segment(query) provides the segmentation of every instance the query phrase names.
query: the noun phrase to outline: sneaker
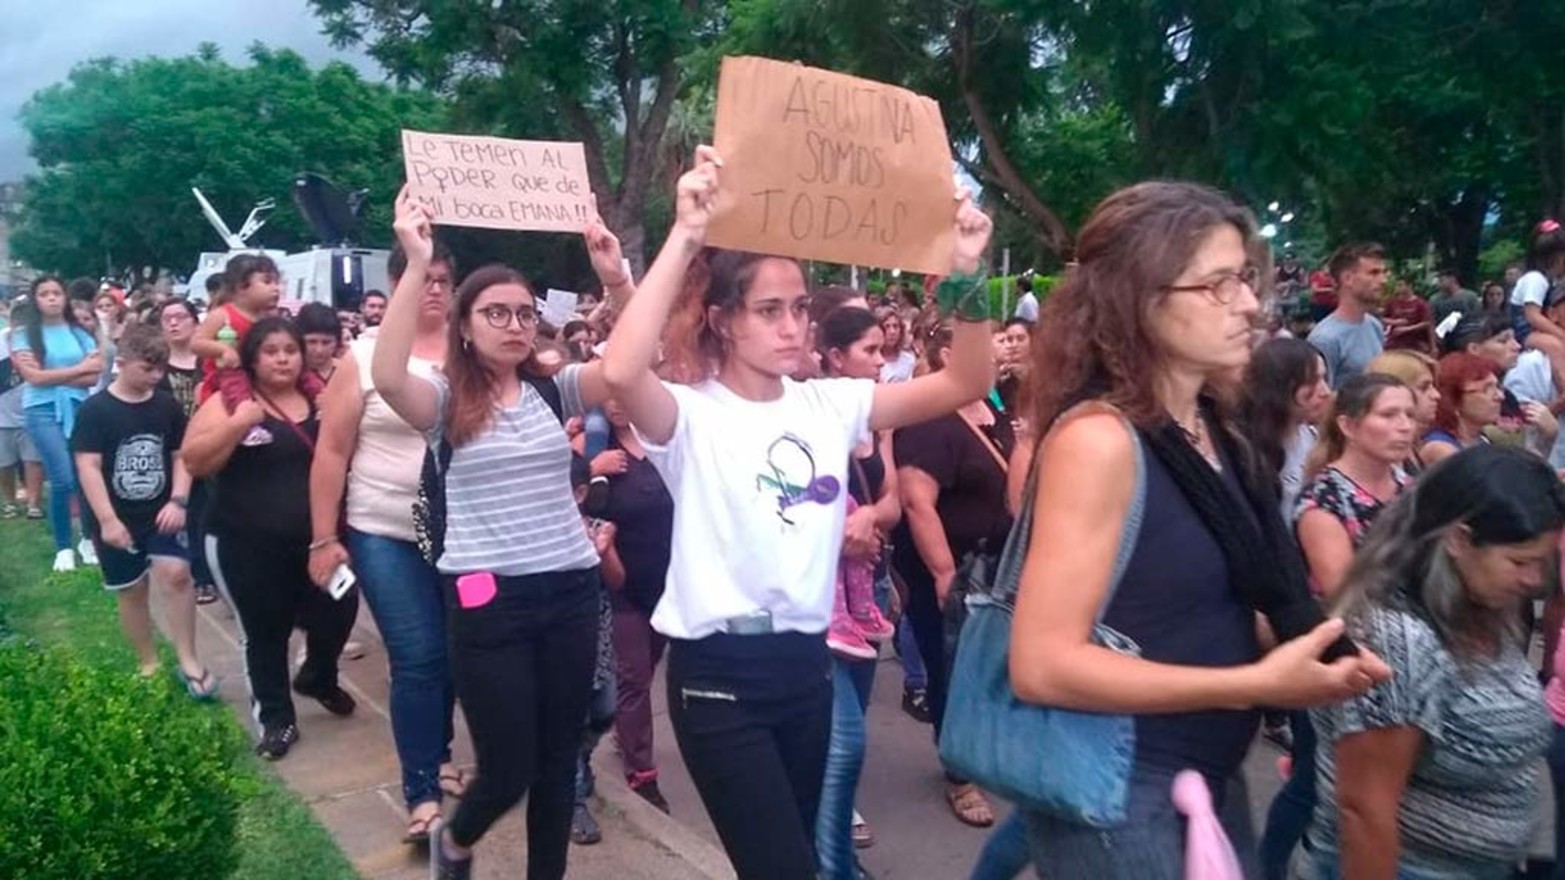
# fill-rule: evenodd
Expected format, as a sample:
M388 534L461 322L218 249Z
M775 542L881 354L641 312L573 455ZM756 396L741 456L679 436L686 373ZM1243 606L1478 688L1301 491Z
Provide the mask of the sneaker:
M78 543L77 552L80 558L81 562L84 566L97 566L99 562L96 552L91 540L84 538Z
M218 601L219 595L214 585L210 584L199 584L195 586L195 601L197 605L207 605L212 604Z
M449 855L444 844L444 830L442 822L438 821L431 827L430 836L431 841L430 850L429 880L470 880L474 858L470 855L464 859L457 859Z
M667 815L671 813L670 806L661 792L656 777L638 783L634 782L630 783L631 790L642 799Z
M892 640L896 634L896 627L880 611L872 602L863 607L855 609L850 613L854 623L863 637L869 642L876 643Z
M14 519L20 517L23 512L23 508L17 504L11 503L0 504L0 519Z
M352 696L336 684L324 687L302 682L296 678L292 685L295 693L314 699L329 712L340 717L351 715L356 710L356 702Z
M905 688L902 703L902 710L915 720L925 724L932 723L932 717L927 701L927 691L923 688Z
M574 808L572 819L570 836L573 843L580 845L594 845L602 841L602 833L598 824L584 803L577 803Z
M861 634L850 618L843 616L833 616L827 635L827 645L830 650L844 657L871 660L877 658L877 651Z
M64 549L57 552L53 564L53 572L67 572L75 570L76 566L75 552L70 549Z
M26 518L30 520L41 520L45 518L45 513L41 508L34 506L27 508Z
M265 759L274 761L285 757L291 748L299 740L299 731L295 724L290 723L273 727L266 727L261 740L255 749L256 754Z

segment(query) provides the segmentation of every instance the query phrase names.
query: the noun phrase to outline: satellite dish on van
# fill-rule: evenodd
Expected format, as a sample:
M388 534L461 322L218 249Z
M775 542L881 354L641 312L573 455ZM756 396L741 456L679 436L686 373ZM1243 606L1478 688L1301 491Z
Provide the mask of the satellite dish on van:
M361 190L350 193L344 193L319 174L307 172L296 175L292 193L294 203L310 225L321 245L332 247L352 246L361 226L360 213L368 191Z

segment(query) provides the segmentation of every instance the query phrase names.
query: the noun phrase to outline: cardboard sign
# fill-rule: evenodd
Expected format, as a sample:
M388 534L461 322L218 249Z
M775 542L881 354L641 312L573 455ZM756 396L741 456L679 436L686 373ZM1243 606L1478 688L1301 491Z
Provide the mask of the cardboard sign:
M528 141L402 130L406 180L413 195L433 212L435 224L502 229L579 232L596 210L581 143Z
M940 274L949 274L955 214L953 164L943 120L937 102L900 88L828 71L756 57L729 57L722 60L713 143L724 159L716 212L709 227L708 242L714 246L825 261Z
M563 328L564 324L576 317L579 300L579 295L574 292L553 289L549 289L541 306L540 313L542 319L557 329Z

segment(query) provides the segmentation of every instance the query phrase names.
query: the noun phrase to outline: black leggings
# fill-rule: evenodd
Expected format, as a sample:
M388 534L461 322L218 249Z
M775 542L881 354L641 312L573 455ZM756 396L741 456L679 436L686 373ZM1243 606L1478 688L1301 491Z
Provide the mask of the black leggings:
M497 593L480 607L464 608L458 603L454 576L441 577L446 597L450 664L456 694L461 703L477 756L477 776L449 822L451 837L458 846L472 847L505 812L527 795L527 877L531 880L556 880L565 876L577 758L591 697L596 652L601 588L597 568L514 577L496 577Z
M210 535L206 536L206 555L217 587L235 610L242 633L246 673L251 692L252 712L264 729L293 723L297 720L289 689L288 643L295 626L306 632L307 657L298 674L299 680L315 688L336 687L339 656L355 622L359 600L357 587L336 601L309 578L307 541L282 541L247 535Z
M831 729L832 686L823 635L784 633L752 636L715 635L698 641L671 640L667 678L669 712L680 753L740 880L797 880L816 877L815 829Z

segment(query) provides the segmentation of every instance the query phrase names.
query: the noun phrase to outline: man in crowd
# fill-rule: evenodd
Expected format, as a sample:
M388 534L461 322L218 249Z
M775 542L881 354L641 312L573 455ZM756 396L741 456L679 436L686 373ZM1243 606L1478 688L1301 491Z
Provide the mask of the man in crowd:
M1384 351L1385 332L1381 321L1371 313L1380 299L1388 275L1384 250L1378 244L1358 243L1343 246L1332 256L1328 266L1336 287L1338 303L1335 309L1315 326L1307 340L1320 351L1326 362L1329 382L1335 388L1346 378L1362 373L1369 362Z
M1434 323L1437 327L1450 313L1460 311L1464 318L1477 318L1482 316L1482 303L1478 294L1461 286L1455 270L1449 267L1443 267L1437 274L1437 291L1428 299Z
M1410 282L1406 278L1395 281L1393 298L1386 304L1382 314L1387 335L1386 347L1392 349L1410 349L1429 353L1433 351L1433 326L1430 306L1414 290Z
M387 297L384 292L372 289L364 294L360 307L360 314L363 328L379 327L387 306Z

